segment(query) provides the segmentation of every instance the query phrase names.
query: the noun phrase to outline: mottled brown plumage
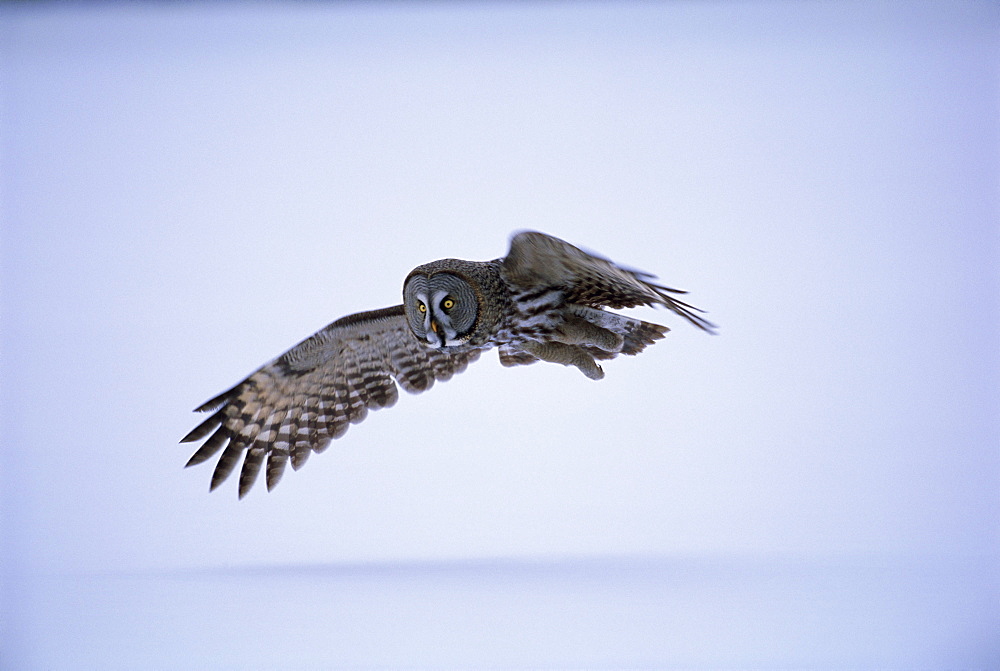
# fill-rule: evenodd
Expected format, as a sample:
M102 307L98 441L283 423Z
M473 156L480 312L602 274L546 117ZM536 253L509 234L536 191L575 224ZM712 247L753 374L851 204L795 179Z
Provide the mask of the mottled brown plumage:
M604 376L596 362L622 354L633 355L664 336L668 328L608 312L604 308L664 305L704 331L712 332L713 325L696 314L697 309L669 295L685 293L649 282L652 275L624 268L543 233L523 232L513 236L507 257L485 262L445 259L414 268L404 283L404 304L341 318L257 370L242 382L196 409L213 414L182 439L182 443L206 439L186 465L200 464L222 451L212 477L211 489L218 487L244 458L239 479L239 497L246 495L264 465L268 490L277 484L289 459L295 470L303 465L311 452L322 452L332 439L342 436L350 424L364 420L368 411L391 406L398 400L397 383L410 393L419 393L463 370L485 350L497 345L501 363L508 366L527 364L541 360L575 366L593 380Z

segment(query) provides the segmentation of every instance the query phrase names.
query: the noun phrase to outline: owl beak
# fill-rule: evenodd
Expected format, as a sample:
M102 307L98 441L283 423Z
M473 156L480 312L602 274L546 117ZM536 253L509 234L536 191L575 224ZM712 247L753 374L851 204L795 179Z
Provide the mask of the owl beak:
M434 347L443 347L445 344L445 339L443 330L434 318L430 318L429 321L430 331L427 335L427 339L430 345Z

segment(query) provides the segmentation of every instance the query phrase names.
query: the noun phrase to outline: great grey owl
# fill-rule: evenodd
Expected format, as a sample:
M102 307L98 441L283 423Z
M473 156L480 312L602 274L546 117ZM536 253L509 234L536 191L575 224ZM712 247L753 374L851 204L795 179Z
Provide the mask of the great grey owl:
M465 369L483 351L497 345L501 364L508 366L545 361L575 366L589 379L600 379L605 375L596 361L614 358L617 354L635 355L667 333L668 328L604 310L661 304L710 334L715 327L696 313L701 311L669 295L686 293L649 282L655 276L620 266L556 238L536 232L514 234L506 257L486 262L444 259L416 267L404 280L402 305L347 316L334 322L265 365L237 385L195 409L213 413L180 442L206 440L185 465L201 464L222 450L211 480L211 491L223 483L245 452L239 482L240 499L251 489L266 458L266 489L276 486L289 459L296 470L305 463L311 451L320 452L370 411L394 405L399 395L394 380L409 393L419 393Z

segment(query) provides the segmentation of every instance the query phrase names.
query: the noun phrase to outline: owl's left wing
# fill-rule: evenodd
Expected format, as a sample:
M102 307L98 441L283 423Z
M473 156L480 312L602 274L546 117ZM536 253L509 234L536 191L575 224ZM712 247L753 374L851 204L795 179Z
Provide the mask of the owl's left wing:
M223 449L211 481L212 491L231 474L241 456L246 452L239 480L240 499L250 490L267 456L266 480L268 491L277 484L290 457L294 470L302 466L311 452L322 452L333 438L341 437L350 424L362 421L370 410L393 406L399 395L394 379L408 392L418 393L430 388L435 381L446 381L479 357L480 351L447 352L422 345L409 331L402 305L351 315L336 321L264 366L231 389L195 409L213 414L181 440L186 443L208 438L189 460L187 466L204 462Z
M713 333L716 326L698 314L703 311L676 298L672 294L685 294L686 292L650 282L656 277L651 274L617 265L608 259L582 250L560 239L539 232L525 231L517 234L512 238L508 255L500 261L503 276L513 285L528 288L557 288L565 292L565 300L572 303L598 308L608 307L616 309L643 306L663 305L702 330Z

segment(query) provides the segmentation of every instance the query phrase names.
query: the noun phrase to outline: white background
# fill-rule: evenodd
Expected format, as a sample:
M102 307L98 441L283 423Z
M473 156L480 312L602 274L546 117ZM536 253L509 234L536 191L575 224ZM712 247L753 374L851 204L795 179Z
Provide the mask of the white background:
M998 11L991 3L693 3L495 3L15 6L0 10L2 174L2 535L6 599L3 647L18 664L53 667L65 659L108 661L97 642L93 659L46 636L53 615L80 622L88 609L35 584L40 577L301 566L390 566L409 562L572 561L728 557L727 561L942 562L972 600L946 600L963 618L947 642L905 622L929 602L902 609L900 650L924 649L942 662L992 660L998 633L996 563L1000 537L1000 309ZM399 303L402 280L412 267L439 257L489 259L504 255L512 230L540 229L686 288L721 330L711 338L664 310L632 312L674 330L644 354L607 362L602 382L552 364L504 370L490 352L458 378L371 416L267 494L262 482L239 502L234 480L208 495L211 466L181 468L195 447L176 443L200 419L188 411L336 317ZM383 659L414 664L697 665L706 659L654 651L648 657L422 657ZM905 657L866 657L862 645L854 658L804 651L798 663L896 663ZM320 652L296 665L379 664ZM176 656L214 667L243 664L220 646L214 658ZM788 661L773 655L721 658L728 665ZM553 635L552 649L577 645Z

